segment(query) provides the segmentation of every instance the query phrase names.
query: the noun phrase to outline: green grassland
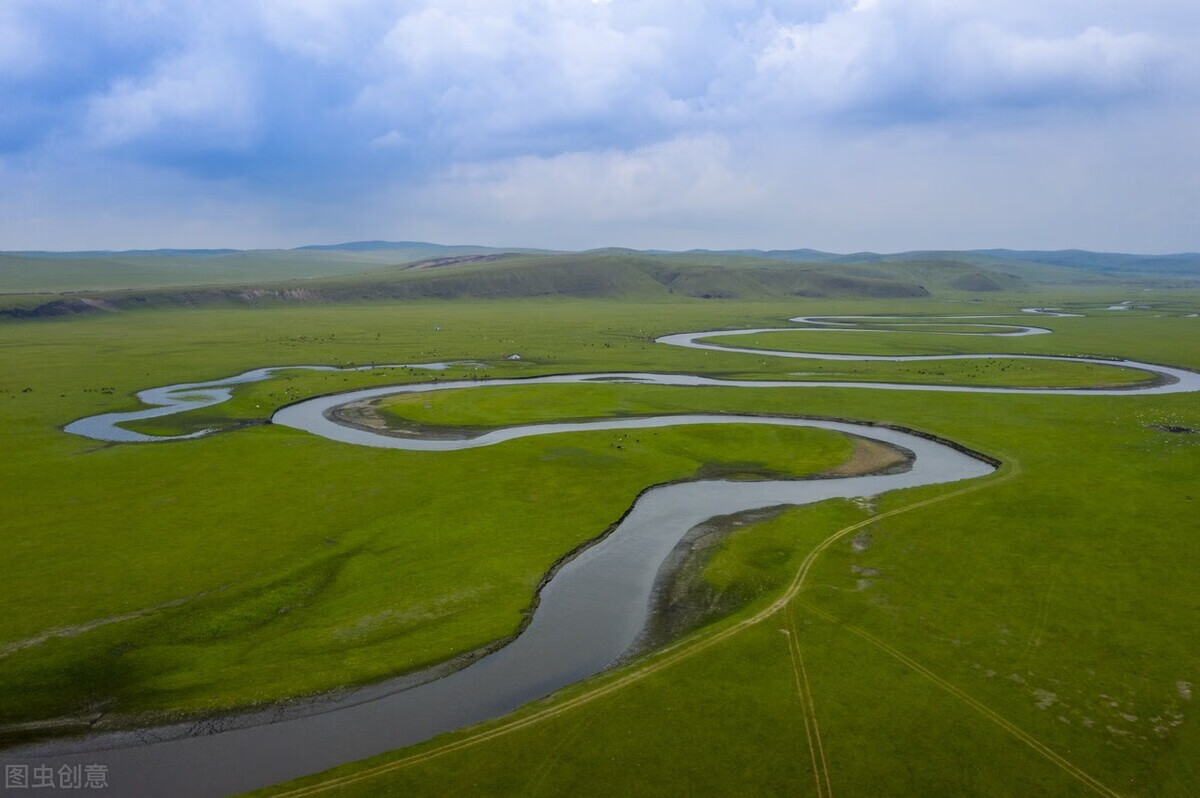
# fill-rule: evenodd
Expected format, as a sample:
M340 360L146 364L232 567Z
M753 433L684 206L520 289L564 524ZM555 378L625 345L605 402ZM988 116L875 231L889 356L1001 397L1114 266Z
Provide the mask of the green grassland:
M271 311L192 311L182 332L177 314L152 313L7 325L4 433L14 446L5 462L9 607L5 620L4 715L9 723L90 711L206 710L316 691L426 666L513 633L538 581L554 560L588 537L602 534L646 485L685 478L724 462L802 474L834 466L850 453L847 441L811 430L765 430L740 437L688 428L658 431L630 441L620 433L578 434L548 448L536 440L447 455L372 452L265 426L194 442L114 447L61 434L59 425L81 415L136 406L129 394L160 382L227 376L264 363L422 361L455 356L497 358L511 350L514 318L539 318L550 327L523 338L526 351L547 361L504 364L512 372L564 370L548 349L578 358L566 368L585 368L589 353L647 349L643 337L610 327L614 314L592 311L598 330L579 329L579 307L546 303L514 307L449 306L322 308L320 314L290 307ZM183 426L265 419L273 409L300 396L429 376L427 372L381 370L343 373L287 372L275 381L245 387L229 404L181 417ZM464 548L480 554L469 567L450 559L435 567L438 551ZM472 485L472 504L442 485ZM482 370L464 367L437 377L479 376ZM74 634L75 627L146 613ZM45 592L84 573L71 590ZM699 320L699 307L675 311ZM588 415L610 412L594 405Z
M211 426L243 427L197 441L110 446L62 434L61 425L86 414L135 409L141 388L230 376L261 365L469 362L435 374L440 380L639 370L766 378L852 366L862 379L999 384L1108 384L1131 376L1114 368L1060 364L1024 374L1012 362L929 375L930 364L843 364L666 347L652 340L668 332L778 326L794 315L1009 313L1024 305L1066 303L1060 295L817 300L705 301L669 296L658 301L534 300L319 304L153 310L0 323L0 422L6 612L0 618L0 723L93 713L202 712L295 696L423 667L504 637L517 629L539 579L559 556L611 524L646 485L693 476L716 464L808 475L844 461L852 444L822 431L737 427L578 433L450 454L364 450L261 423L281 404L321 393L432 378L423 371L294 372L238 389L232 402L149 424L163 434ZM498 388L403 397L383 404L396 423L483 427L550 419L699 411L819 415L888 422L934 433L1004 460L1005 466L973 492L890 516L886 513L959 489L939 486L796 509L728 536L704 568L712 589L738 594L740 609L679 642L520 711L530 723L486 738L468 729L335 773L327 794L560 793L818 793L790 642L798 641L832 789L841 794L1082 794L1090 789L1073 767L1118 794L1185 795L1200 791L1200 717L1185 685L1200 685L1198 607L1200 435L1165 432L1156 426L1200 427L1196 396L1042 397L810 388L741 390L603 384ZM895 333L799 333L781 347L809 351L1101 354L1200 368L1199 296L1177 291L1158 311L1094 312L1082 319L1028 317L1056 334L1016 339ZM869 522L825 550L785 612L740 626L779 598L812 549L840 529ZM1085 298L1089 308L1125 298L1108 290ZM1069 762L1066 768L1005 723Z

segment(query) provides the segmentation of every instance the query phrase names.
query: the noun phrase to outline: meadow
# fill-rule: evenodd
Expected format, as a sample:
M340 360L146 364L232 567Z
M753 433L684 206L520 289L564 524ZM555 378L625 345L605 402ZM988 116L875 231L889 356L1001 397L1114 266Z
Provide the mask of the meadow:
M1105 355L1200 368L1196 293L1164 291L1152 311L1102 311L1121 294L1071 295L758 301L475 300L158 310L0 323L0 431L6 440L3 567L7 610L0 622L0 730L10 742L43 732L225 711L409 672L500 641L519 628L541 577L563 553L606 530L645 486L711 473L816 475L853 454L850 439L814 430L685 427L636 436L594 431L445 454L361 450L265 423L281 404L365 385L595 371L660 371L730 377L869 380L986 385L1111 385L1144 378L1114 367L1001 359L931 364L842 363L671 348L652 341L670 332L779 326L799 314L1014 314L1028 304L1069 306L1085 318L1029 317L1055 334L1022 338L937 336L932 326L899 333L780 333L720 338L735 346L878 354L990 352ZM674 643L494 722L272 791L338 795L500 793L1073 794L1191 795L1200 790L1200 740L1191 688L1200 682L1200 630L1196 627L1200 435L1163 428L1200 429L1195 395L1092 397L909 393L838 387L744 391L606 384L498 388L395 398L379 408L394 424L478 429L534 421L699 411L814 415L887 422L942 436L1003 461L1000 471L959 496L960 486L940 486L794 509L728 535L702 565L707 592L733 609ZM64 423L94 413L135 409L138 389L224 377L266 365L456 363L445 371L290 372L241 389L225 404L139 425L158 435L224 427L208 439L143 445L109 445L63 434Z

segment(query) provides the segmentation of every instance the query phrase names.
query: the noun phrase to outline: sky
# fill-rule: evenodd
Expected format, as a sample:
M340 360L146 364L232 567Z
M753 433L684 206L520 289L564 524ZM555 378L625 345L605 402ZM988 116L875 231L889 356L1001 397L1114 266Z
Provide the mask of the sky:
M840 252L1003 247L1160 253L1200 250L1200 3L1179 0L353 0L3 0L0 4L0 250L189 247L270 248L369 239L559 248L813 248Z

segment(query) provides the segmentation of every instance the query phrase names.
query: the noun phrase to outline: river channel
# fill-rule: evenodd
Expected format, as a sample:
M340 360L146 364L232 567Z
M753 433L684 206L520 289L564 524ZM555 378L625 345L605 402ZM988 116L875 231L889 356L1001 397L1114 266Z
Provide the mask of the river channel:
M431 382L372 388L302 401L277 411L271 422L348 444L422 451L445 451L500 444L520 437L697 424L747 424L821 428L873 439L912 452L912 466L904 472L834 479L688 482L648 488L610 534L563 565L542 588L540 602L528 626L509 644L448 675L413 686L411 678L380 683L299 706L231 716L220 721L95 734L4 751L4 762L106 765L111 795L223 796L250 790L427 740L439 734L501 716L528 702L614 666L646 627L658 568L688 531L711 517L782 505L800 505L837 497L873 496L891 490L977 478L993 472L994 465L951 444L902 430L865 424L807 418L698 414L523 425L494 430L474 438L453 440L389 435L335 421L331 412L342 405L397 394L524 385L597 382L800 389L829 385L876 389L1098 395L1200 391L1200 373L1129 361L1056 357L1142 369L1156 375L1156 382L1129 389L1067 390L904 385L883 383L722 380L691 375L638 373L576 374L513 379ZM272 369L259 369L230 379L153 389L139 395L151 410L91 417L68 425L65 431L103 440L135 442L158 439L125 430L117 424L225 401L235 385L270 377ZM752 330L691 333L659 338L663 344L788 357L899 360L911 359L776 352L720 346L706 339ZM1016 327L1006 334L1039 334L1040 328ZM424 364L405 368L441 369L446 364Z

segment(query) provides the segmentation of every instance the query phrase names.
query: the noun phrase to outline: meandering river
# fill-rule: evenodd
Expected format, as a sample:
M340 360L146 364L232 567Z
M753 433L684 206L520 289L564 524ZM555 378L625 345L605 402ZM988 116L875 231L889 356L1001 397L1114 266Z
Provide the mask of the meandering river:
M641 384L803 389L822 386L907 390L1104 395L1200 391L1200 373L1150 364L1089 358L1040 357L1122 366L1148 371L1158 379L1153 385L1116 389L1035 389L905 385L888 383L727 380L676 374L596 373L479 381L431 382L366 389L308 400L278 410L272 422L349 444L426 451L444 451L499 444L516 438L599 430L663 427L687 424L750 424L821 428L862 436L909 450L914 456L911 468L901 473L836 479L735 482L711 480L653 487L644 492L612 533L565 564L543 588L540 603L528 627L508 645L447 676L415 686L403 679L370 686L301 707L232 716L224 721L99 734L5 751L3 761L63 765L106 764L113 795L223 796L275 783L429 739L438 734L503 715L523 704L612 666L637 638L647 622L654 583L661 564L688 530L712 517L785 504L798 505L836 497L870 496L896 489L976 478L994 470L988 462L946 443L901 430L847 422L781 417L696 414L512 426L464 440L400 437L334 422L330 410L345 404L397 394L524 385L615 381ZM234 386L271 377L272 369L259 369L229 379L164 387L139 394L150 410L90 417L66 426L68 432L108 441L139 442L161 440L120 428L119 424L227 401ZM662 344L773 356L847 360L932 360L989 357L985 355L881 357L764 351L714 343L713 336L798 329L766 328L756 330L686 333L658 338ZM863 317L827 317L796 319L845 333ZM1034 335L1048 332L1042 328L988 323L991 335ZM425 364L406 368L442 369L447 364Z

